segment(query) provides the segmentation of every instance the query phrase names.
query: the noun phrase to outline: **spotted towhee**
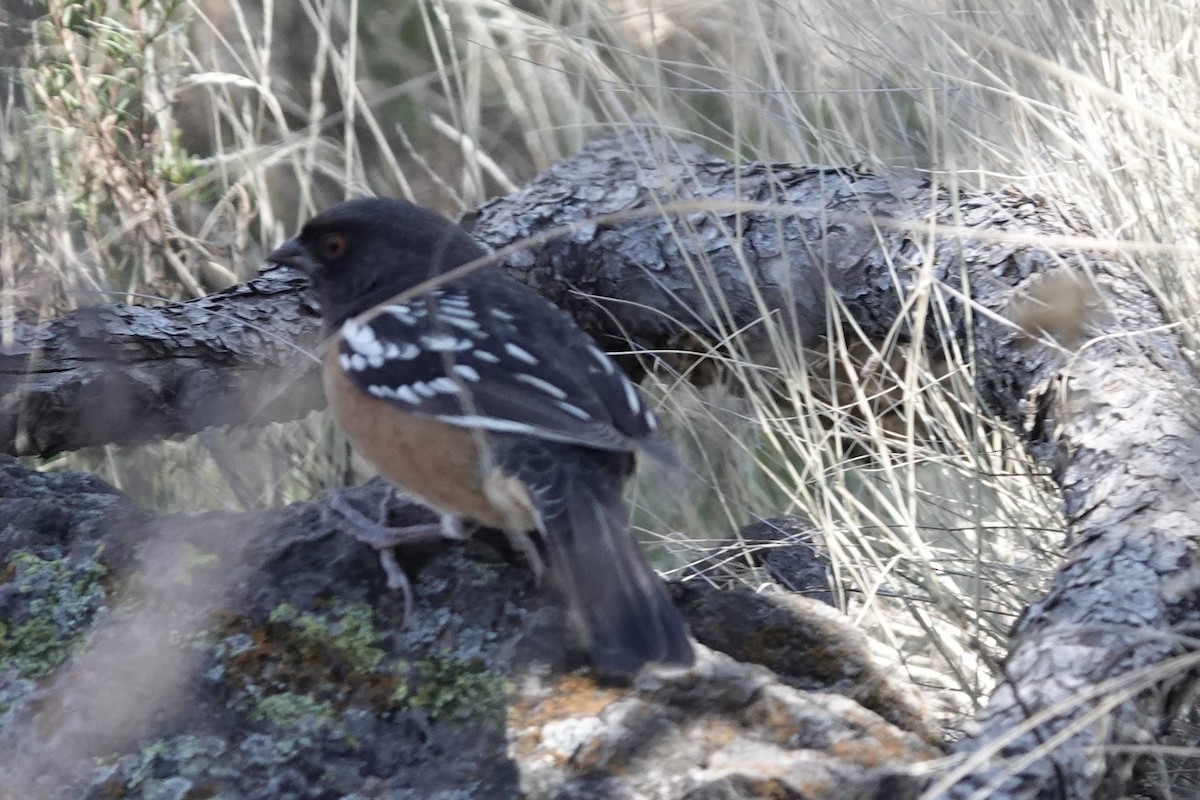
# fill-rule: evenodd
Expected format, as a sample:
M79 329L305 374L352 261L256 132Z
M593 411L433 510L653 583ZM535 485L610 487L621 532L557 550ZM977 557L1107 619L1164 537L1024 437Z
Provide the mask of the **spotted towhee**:
M441 279L444 274L486 254L459 226L431 211L396 199L361 199L340 203L305 224L299 235L272 252L267 259L308 273L331 341L324 358L324 380L329 402L352 445L390 480L440 513L465 517L523 538L526 531L539 532L555 578L598 667L630 673L651 662L688 666L694 658L683 620L633 538L622 492L639 448L667 462L674 456L635 386L568 315L493 265Z

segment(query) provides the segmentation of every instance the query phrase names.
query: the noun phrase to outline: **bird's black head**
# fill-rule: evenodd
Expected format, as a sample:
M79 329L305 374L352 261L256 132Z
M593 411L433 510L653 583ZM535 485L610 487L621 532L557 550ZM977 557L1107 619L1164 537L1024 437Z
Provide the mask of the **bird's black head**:
M453 222L432 211L401 200L384 198L369 198L340 202L307 222L298 235L272 252L266 260L293 267L308 274L327 328L334 329L348 319L430 278L485 255L485 250Z

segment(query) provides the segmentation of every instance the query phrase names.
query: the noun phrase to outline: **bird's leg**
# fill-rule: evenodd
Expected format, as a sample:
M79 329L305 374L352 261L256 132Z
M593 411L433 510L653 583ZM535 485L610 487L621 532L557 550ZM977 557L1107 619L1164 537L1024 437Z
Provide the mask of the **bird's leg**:
M339 494L332 495L328 506L353 526L354 530L350 531L355 538L380 550L392 547L435 540L449 536L452 529L445 522L416 524L396 527L386 525L394 495L389 491L380 503L377 519L373 520L355 508ZM459 535L451 538L463 538Z
M377 549L379 562L387 578L387 586L392 591L398 591L402 594L404 605L403 620L409 620L415 600L411 582L396 561L394 549L390 547Z
M393 548L397 546L435 540L443 538L465 538L459 518L444 514L440 522L394 527L386 525L390 505L394 496L390 490L380 504L378 519L373 520L359 511L339 494L332 495L327 508L328 512L336 513L347 525L347 531L359 541L367 544L377 550L381 566L387 578L387 585L390 590L402 593L404 600L404 613L407 620L413 606L414 598L411 583L396 561Z
M458 540L463 540L469 537L464 529L462 517L450 514L442 514L440 521L440 526L443 537Z

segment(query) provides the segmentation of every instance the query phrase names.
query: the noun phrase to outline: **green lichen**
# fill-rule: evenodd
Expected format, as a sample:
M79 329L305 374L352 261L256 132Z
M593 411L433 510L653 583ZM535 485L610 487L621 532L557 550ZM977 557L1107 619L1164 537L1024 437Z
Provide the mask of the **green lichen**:
M433 655L415 663L413 679L400 685L394 698L407 707L424 709L432 718L441 722L467 721L478 722L490 722L498 726L503 724L509 684L503 676L491 672L477 662L460 662L438 655Z
M235 705L253 718L286 730L294 740L287 746L290 752L318 733L342 735L339 720L343 710L353 707L386 710L397 676L383 667L385 652L377 645L381 637L374 624L370 605L335 602L322 611L301 611L286 603L273 609L265 626L243 627L240 623L226 630L215 651L238 695Z
M327 616L300 612L289 604L280 605L270 614L269 622L286 624L296 630L301 647L315 651L312 655L332 650L344 657L350 666L357 672L366 673L374 671L383 659L384 651L375 645L380 637L373 623L373 612L370 606L364 603L338 603L333 606Z
M65 660L67 653L67 643L49 620L37 619L12 629L0 621L0 670L15 669L21 677L36 678L45 675Z
M275 729L270 740L274 752L279 759L285 760L295 757L312 747L315 741L329 736L345 740L345 732L340 722L338 709L332 704L298 692L284 691L262 697L255 702L250 710L249 715L252 719L272 725Z
M0 671L14 669L24 678L39 678L56 668L70 655L75 639L89 627L96 612L104 603L105 594L102 582L107 570L97 561L98 551L88 556L51 558L24 551L13 553L0 575L8 576L6 583L14 593L8 605L6 617L0 620Z
M480 661L462 662L439 654L411 662L389 657L381 645L384 637L375 626L373 609L365 603L334 603L319 611L301 611L287 603L273 609L265 626L227 630L218 651L239 696L236 705L253 718L279 727L301 745L318 734L346 736L340 721L345 710L357 707L381 716L405 709L420 710L442 723L481 722L502 726L508 685L503 677L487 670Z
M291 692L284 692L264 697L257 702L251 711L251 716L257 720L266 721L283 728L289 728L300 726L315 728L331 727L337 724L338 717L337 710L331 703L320 701L307 695Z
M179 735L149 742L138 749L136 762L130 765L124 781L124 789L130 790L146 787L140 796L144 797L153 795L152 787L158 784L161 777L189 778L209 777L234 774L231 768L221 768L222 761L227 758L227 745L217 736ZM169 775L157 775L165 767Z
M116 759L100 785L94 785L85 795L90 798L139 798L145 800L230 800L234 797L246 797L243 793L233 795L224 793L221 788L237 784L242 779L246 766L245 755L237 745L215 735L180 734L153 740L143 744L135 751Z

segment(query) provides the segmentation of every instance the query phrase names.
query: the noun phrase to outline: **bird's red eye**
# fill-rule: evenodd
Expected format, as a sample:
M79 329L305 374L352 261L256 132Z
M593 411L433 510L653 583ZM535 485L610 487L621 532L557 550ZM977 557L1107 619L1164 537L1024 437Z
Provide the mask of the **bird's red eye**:
M321 257L327 260L337 259L343 255L347 249L347 241L343 235L333 233L326 234L320 238L318 245Z

